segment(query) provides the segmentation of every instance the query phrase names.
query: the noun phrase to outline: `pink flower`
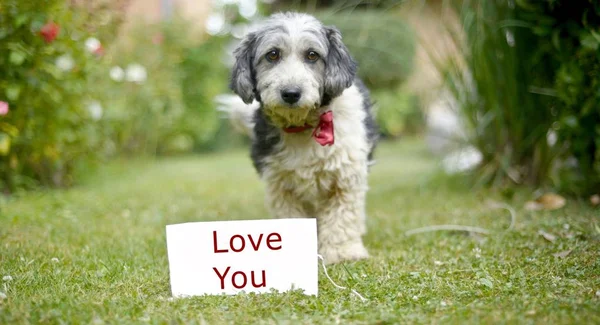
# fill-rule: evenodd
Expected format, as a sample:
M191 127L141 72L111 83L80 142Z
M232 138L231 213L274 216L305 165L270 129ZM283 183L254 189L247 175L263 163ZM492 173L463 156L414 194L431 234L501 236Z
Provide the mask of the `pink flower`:
M93 53L98 56L103 56L105 52L104 48L101 44Z
M3 116L8 114L9 110L9 104L7 102L1 101L0 102L0 115Z
M53 22L49 22L43 26L40 30L40 34L48 44L54 41L58 35L60 30L60 26Z

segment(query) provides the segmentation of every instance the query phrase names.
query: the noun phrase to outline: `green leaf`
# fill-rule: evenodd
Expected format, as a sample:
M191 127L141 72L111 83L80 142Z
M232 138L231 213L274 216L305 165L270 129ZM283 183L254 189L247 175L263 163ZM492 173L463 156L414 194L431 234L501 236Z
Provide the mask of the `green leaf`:
M595 51L599 48L600 44L600 40L597 38L592 34L585 34L585 36L581 38L581 44L582 46L591 50Z
M20 51L11 51L10 55L9 56L9 61L11 64L19 66L20 65L23 63L26 57L26 54Z
M14 22L15 27L19 27L25 24L29 18L27 14L23 13L23 14L18 15L15 20L15 24Z
M590 30L591 36L595 38L596 41L600 42L600 32L594 31L595 30Z
M479 281L479 283L491 289L493 288L493 283L487 278L480 278Z
M19 97L21 90L21 86L16 84L10 84L6 89L6 95L8 99L12 101L16 101Z
M17 137L19 133L19 130L14 126L10 124L2 122L0 122L0 130L1 130L9 135L14 138L15 137Z
M588 98L583 104L581 110L580 116L586 116L594 112L595 108L596 110L598 106L598 104L595 98L591 97L593 98Z
M530 11L534 11L538 8L534 5L525 0L517 0L515 1L517 5L518 6L525 9Z
M0 133L0 156L5 156L10 152L11 142L10 136L4 133Z
M577 119L576 116L570 115L563 119L563 123L569 127L574 128L576 128L578 125L579 124Z
M555 49L559 50L561 49L560 42L561 39L560 34L560 30L556 29L552 34L552 43Z

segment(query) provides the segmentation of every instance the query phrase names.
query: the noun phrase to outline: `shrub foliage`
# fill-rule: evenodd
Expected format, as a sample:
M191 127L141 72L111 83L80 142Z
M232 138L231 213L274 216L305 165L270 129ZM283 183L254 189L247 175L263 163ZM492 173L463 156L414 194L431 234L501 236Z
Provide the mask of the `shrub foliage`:
M446 72L447 84L460 104L460 111L471 131L470 141L484 154L484 163L478 171L481 182L496 184L511 182L550 186L574 193L583 194L594 192L600 188L600 58L600 2L589 0L575 2L522 0L508 1L463 1L460 8L466 40L463 44L464 64L456 62L442 68Z
M192 41L186 32L189 28L189 23L180 19L174 19L154 26L140 25L132 31L131 41L116 46L105 60L103 68L95 76L95 89L99 92L97 96L105 109L106 113L102 122L107 132L103 135L107 147L116 149L117 153L138 154L169 154L194 151L201 148L213 139L220 122L212 101L214 96L227 90L227 69L218 59L223 53L223 38L215 37L201 43ZM107 76L110 69L125 70L124 80L112 80ZM132 79L129 72L136 68L144 71L146 76L142 76L141 80Z
M97 58L84 50L83 41L86 36L84 32L76 28L81 22L75 12L68 10L63 0L37 0L33 1L5 0L0 3L0 54L0 101L8 105L8 112L0 118L0 188L5 189L34 185L38 183L57 185L68 185L72 181L70 174L80 161L93 157L98 143L96 127L85 108L86 94L85 86L91 63Z
M113 25L106 27L106 18L96 19L94 14L60 0L38 0L30 1L9 0L0 2L0 53L8 53L0 57L0 179L0 189L7 193L19 188L31 188L38 185L67 186L73 184L75 171L108 157L123 154L169 154L204 149L213 141L222 122L218 117L212 101L214 96L227 90L227 68L219 60L224 54L224 38L216 37L202 43L190 40L189 23L177 18L152 26L145 25L135 30L129 42L111 43L118 28Z
M354 57L359 63L358 73L371 88L382 89L394 89L407 79L412 72L413 64L416 48L416 42L414 33L409 26L393 13L383 12L375 10L358 10L351 12L336 12L326 11L315 14L325 25L333 25L341 31L344 42Z

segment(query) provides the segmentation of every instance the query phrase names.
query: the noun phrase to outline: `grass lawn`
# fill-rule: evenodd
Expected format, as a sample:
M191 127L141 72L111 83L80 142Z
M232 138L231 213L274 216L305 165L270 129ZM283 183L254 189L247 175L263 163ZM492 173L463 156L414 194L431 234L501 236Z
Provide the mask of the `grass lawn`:
M364 240L372 256L369 260L329 267L329 273L336 282L353 287L370 301L363 303L347 291L335 289L320 272L318 298L304 296L297 292L278 294L199 297L171 301L164 225L188 221L267 218L262 187L244 150L197 157L185 157L146 162L123 162L104 167L97 175L87 177L83 184L70 190L27 193L3 201L0 209L0 324L43 323L100 324L161 323L363 323L374 324L411 323L557 323L600 324L600 232L600 209L593 209L584 201L571 200L561 210L529 212L523 209L523 203L531 198L531 191L519 190L510 195L483 190L473 191L455 179L441 177L434 162L419 140L404 140L397 143L382 145L370 178L368 233ZM406 236L406 230L438 224L457 224L484 227L492 232L486 237L454 232L431 232ZM509 204L516 209L516 223L509 232L510 216L506 210L489 208L487 199ZM569 251L564 258L553 254ZM540 230L555 236L540 236Z

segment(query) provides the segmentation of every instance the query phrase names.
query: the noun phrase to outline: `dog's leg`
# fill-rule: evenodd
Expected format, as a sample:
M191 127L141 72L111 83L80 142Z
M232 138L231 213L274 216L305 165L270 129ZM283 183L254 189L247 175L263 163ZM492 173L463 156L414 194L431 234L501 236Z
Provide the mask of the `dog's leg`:
M326 263L331 264L346 261L363 259L369 257L368 253L362 242L362 236L366 231L365 220L366 176L362 174L347 178L343 182L338 182L338 186L333 189L330 197L325 200L320 204L321 210L317 214L319 249L319 253L323 256Z

